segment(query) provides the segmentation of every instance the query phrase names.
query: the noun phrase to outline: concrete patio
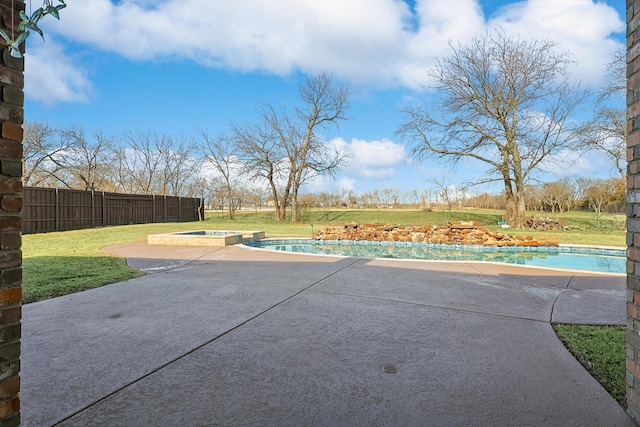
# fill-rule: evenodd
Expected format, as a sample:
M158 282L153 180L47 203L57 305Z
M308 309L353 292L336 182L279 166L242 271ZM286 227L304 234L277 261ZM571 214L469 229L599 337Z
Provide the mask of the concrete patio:
M595 275L493 264L357 259L277 253L237 246L218 247L150 246L145 241L106 248L106 251L128 258L130 264L149 273L143 277L72 295L26 305L23 309L22 414L23 426L304 426L479 426L634 426L632 420L559 342L549 322L625 324L625 278L621 275Z

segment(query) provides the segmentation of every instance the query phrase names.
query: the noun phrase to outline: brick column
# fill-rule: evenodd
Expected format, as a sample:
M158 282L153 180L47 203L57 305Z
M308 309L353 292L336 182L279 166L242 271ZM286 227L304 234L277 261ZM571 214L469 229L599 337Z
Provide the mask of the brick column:
M22 143L23 135L22 126L24 114L23 77L24 63L23 59L12 58L2 40L0 54L0 200L0 427L9 426L18 426L20 422L20 402L19 398L20 382L19 372L20 366L21 312L22 278L21 230L22 186L21 180L22 168ZM12 26L19 20L18 14L25 6L22 0L0 0L0 24L6 33L10 35Z
M627 0L627 128L628 132L627 143L628 178L627 185L627 288L626 379L626 395L629 413L640 422L640 55L640 0Z

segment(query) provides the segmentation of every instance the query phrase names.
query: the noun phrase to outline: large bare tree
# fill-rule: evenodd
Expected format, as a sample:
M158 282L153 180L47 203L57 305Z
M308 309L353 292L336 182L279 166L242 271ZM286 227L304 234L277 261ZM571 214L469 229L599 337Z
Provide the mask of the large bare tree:
M284 160L286 154L283 148L278 143L278 139L268 123L263 117L263 121L244 125L232 125L233 136L246 176L253 181L255 185L260 186L264 184L268 187L270 195L274 205L276 220L284 220L286 216L286 208L288 200L284 197L281 182L285 181L286 170Z
M336 126L342 121L347 119L346 112L348 108L349 90L346 86L337 85L330 74L321 73L309 78L299 86L300 103L296 106L293 113L268 105L261 111L261 124L244 126L234 126L234 136L241 151L241 157L253 170L253 175L267 179L276 205L276 213L279 221L285 219L287 205L291 204L291 219L293 223L299 220L298 195L302 184L319 175L332 175L346 161L346 153L329 145L319 132L331 126Z
M583 128L572 119L577 109L589 94L571 83L566 71L570 61L566 54L558 53L556 43L549 41L526 41L512 38L501 31L472 40L467 46L452 47L451 55L437 60L431 73L434 105L429 109L419 105L403 109L406 119L397 132L413 145L412 155L418 158L431 156L455 162L465 159L471 159L486 163L490 178L484 181L494 180L503 182L506 199L506 219L514 226L521 227L524 221L526 184L531 176L543 163L564 150L575 150Z

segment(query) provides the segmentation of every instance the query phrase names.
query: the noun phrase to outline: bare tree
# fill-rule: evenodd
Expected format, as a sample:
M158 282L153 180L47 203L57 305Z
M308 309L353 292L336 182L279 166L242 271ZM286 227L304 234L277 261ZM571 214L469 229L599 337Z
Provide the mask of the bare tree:
M261 112L262 124L258 126L234 128L240 132L234 132L244 159L260 168L255 172L269 180L276 204L276 212L279 221L285 219L287 205L291 203L291 221L298 222L298 196L300 188L304 183L319 175L333 175L346 159L346 153L326 143L319 131L347 119L346 112L348 105L349 91L347 87L335 85L331 74L321 73L306 80L299 88L300 104L295 108L295 115L268 105ZM276 178L282 178L281 184L276 182Z
M365 207L369 208L373 207L373 197L372 193L366 192L365 192L360 195L360 204Z
M625 105L626 87L626 52L622 50L615 53L608 66L610 72L606 79L607 83L600 93L594 119L588 124L587 144L593 148L604 152L613 162L613 167L622 179L626 176L626 109Z
M317 207L319 206L319 198L318 194L314 193L306 193L299 196L299 203L302 209L306 208Z
M225 198L227 202L228 216L230 220L234 218L235 211L234 196L235 188L240 170L240 166L236 154L236 147L231 139L226 134L220 134L214 138L209 136L206 132L201 132L200 135L202 139L203 143L200 147L200 151L205 161L215 169L215 172L221 176L224 183L224 188L226 192Z
M588 179L588 181L591 185L586 188L584 196L589 207L594 211L598 228L601 226L601 216L603 208L606 206L609 199L616 192L616 180L596 179Z
M351 189L342 189L342 198L348 208L356 207L358 203L358 200L355 192Z
M243 165L243 169L249 179L259 186L263 183L267 185L274 204L276 220L284 220L286 213L287 200L281 197L281 184L286 174L284 161L285 155L283 148L278 143L278 139L263 116L263 122L244 125L232 125L232 131L235 145Z
M248 203L257 211L257 210L262 208L266 205L266 201L268 197L268 193L265 188L257 186L251 186L246 189Z
M118 149L116 162L119 168L122 185L129 188L126 191L142 194L158 194L167 195L167 185L163 178L162 169L164 165L163 152L170 151L172 142L168 135L159 135L154 132L136 131L138 132L125 132L122 137L128 146Z
M429 188L427 188L422 191L421 196L421 209L429 209L433 200L433 189Z
M381 200L385 207L388 208L393 204L395 196L396 190L393 188L385 188L380 191L380 194Z
M442 178L437 179L433 178L428 180L428 181L436 186L435 194L436 198L436 203L441 202L446 209L448 214L446 218L448 221L448 216L451 212L453 208L454 204L457 199L456 189L454 185L450 184L446 184L445 180Z
M409 107L404 110L407 119L397 132L413 145L412 154L418 158L433 156L455 162L464 159L475 159L487 164L489 175L504 184L507 206L506 219L514 226L521 228L524 220L526 184L531 174L539 168L543 160L551 160L552 156L566 149L576 150L583 127L576 125L573 116L578 108L589 94L572 85L567 75L567 67L570 62L566 54L557 54L555 43L550 41L524 41L511 38L499 30L494 36L488 34L471 42L468 46L451 47L453 54L437 61L431 75L437 103L431 111L421 106Z
M418 192L417 189L411 189L413 190L409 190L405 193L405 197L408 202L411 206L411 207L416 208L419 206L420 201L420 197Z
M318 131L326 128L331 125L338 126L339 122L347 119L346 112L348 108L349 89L345 86L337 86L334 82L332 76L326 73L321 73L308 79L299 88L299 93L301 100L301 105L296 108L296 120L292 121L281 114L279 119L272 115L274 126L288 155L292 211L292 222L298 222L298 209L297 202L299 189L304 182L318 175L332 175L346 161L346 153L332 148L327 145Z
M199 216L201 220L205 220L205 212L206 204L209 199L209 182L207 176L201 172L201 168L197 167L196 166L194 174L189 181L185 183L184 191L185 197L196 197L200 199L200 204L198 208Z
M128 149L125 147L116 147L112 154L112 165L113 169L112 173L116 192L131 193L136 193L137 189L132 175L131 164L132 163L127 153Z
M177 139L169 135L163 135L160 137L156 137L156 142L157 156L159 163L155 186L162 195L180 196L189 180L194 176L194 170L198 167L198 162L193 156L195 149L194 141L190 137L182 136Z
M113 151L113 141L101 131L94 131L91 138L87 137L84 128L78 125L74 125L66 129L61 131L65 138L69 143L63 155L56 159L56 163L69 172L72 177L73 187L78 187L87 191L104 190L108 185L108 180L110 165L110 157Z
M527 185L525 196L526 209L536 211L542 211L544 206L543 198L542 193L540 186Z
M504 194L499 193L499 194L487 192L481 193L471 197L467 200L468 206L471 206L483 209L503 210L505 206L504 199L505 199ZM528 186L528 190L526 194L527 196L527 209L542 209L538 198L538 204L531 208L532 204L535 199L535 191L536 187Z
M378 208L382 207L382 199L381 192L377 189L375 189L371 194L371 200L373 207Z
M608 201L608 206L613 212L620 213L624 213L626 206L626 179L620 178L611 178L612 183L611 184L613 191Z
M167 194L175 196L180 196L188 183L194 175L194 171L198 168L198 162L193 156L195 149L195 145L193 140L184 136L177 140L167 136L165 137L168 144L159 144L158 149L162 164L160 175L161 179L162 194Z
M51 127L47 123L37 122L24 122L23 154L22 167L23 171L22 182L24 186L57 186L58 180L55 176L59 173L62 167L53 160L59 158L69 147L69 140L59 133L59 131Z
M543 204L551 209L552 212L557 212L561 214L566 210L568 210L574 201L575 188L572 182L567 178L557 181L544 183L539 190L539 196Z

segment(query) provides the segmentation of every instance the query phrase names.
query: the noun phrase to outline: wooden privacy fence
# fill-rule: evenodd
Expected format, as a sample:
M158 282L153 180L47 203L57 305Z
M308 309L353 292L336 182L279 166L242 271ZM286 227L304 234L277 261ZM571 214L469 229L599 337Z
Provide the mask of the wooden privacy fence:
M23 214L23 234L91 228L101 226L152 223L197 221L204 219L201 207L201 199L169 196L137 195L48 188L25 187L23 191Z

